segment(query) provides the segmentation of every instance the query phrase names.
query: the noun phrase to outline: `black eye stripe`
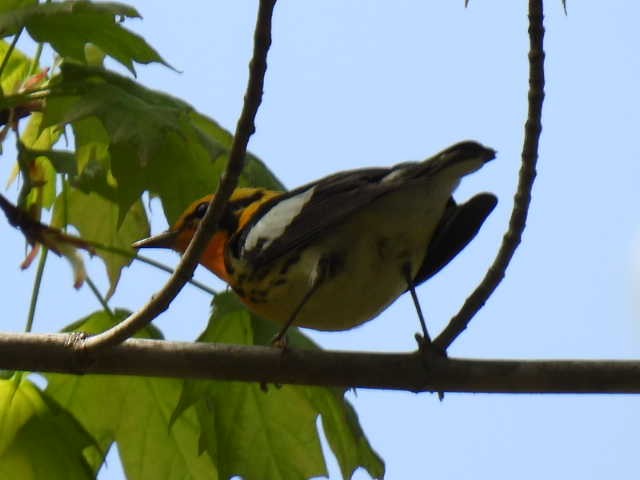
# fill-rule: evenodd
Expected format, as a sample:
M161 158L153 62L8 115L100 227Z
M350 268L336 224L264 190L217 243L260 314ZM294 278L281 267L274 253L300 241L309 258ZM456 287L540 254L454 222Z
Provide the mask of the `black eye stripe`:
M209 203L210 202L201 202L196 208L194 212L194 217L199 218L199 219L203 218L207 210Z
M238 220L237 216L239 211L253 203L263 198L265 194L265 190L256 190L251 195L231 201L228 204L219 223L220 228L229 232L235 232L238 226ZM197 205L190 215L184 219L184 225L191 225L194 229L204 216L209 206L209 201L203 201Z
M256 190L252 195L232 201L228 202L228 207L230 211L236 211L245 207L261 199L264 195L264 190ZM208 208L209 202L203 202L198 204L193 213L193 217L199 219L203 218Z

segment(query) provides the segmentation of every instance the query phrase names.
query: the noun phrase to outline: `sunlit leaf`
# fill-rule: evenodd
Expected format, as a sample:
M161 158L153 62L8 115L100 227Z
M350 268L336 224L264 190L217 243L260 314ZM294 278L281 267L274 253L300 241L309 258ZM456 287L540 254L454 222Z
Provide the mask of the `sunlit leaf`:
M21 140L24 146L22 154L22 159L25 165L24 171L28 176L27 180L30 190L25 197L20 199L22 208L30 212L34 218L40 219L40 209L51 207L56 195L56 173L73 173L75 169L75 163L74 155L70 152L55 151L50 148L58 141L61 132L57 127L41 128L42 115L36 112L32 114L27 126L21 136ZM11 185L18 177L20 170L17 162L6 184Z
M16 92L27 76L30 66L30 59L17 49L14 49L4 69L0 78L0 82L3 92L8 93ZM0 39L0 60L4 58L8 51L10 45L5 41Z
M20 206L29 211L34 218L41 219L40 213L42 209L50 207L56 195L56 171L48 157L29 151L25 150L21 156L26 164L24 171L28 177L26 180L30 187L27 197L21 200Z
M15 47L7 60L0 76L0 112L0 154L2 150L1 146L11 127L16 124L20 119L41 108L41 102L23 99L17 103L9 104L5 101L10 95L19 91L27 79L31 66L31 60ZM4 61L9 49L9 44L0 39L0 61Z
M139 377L86 375L81 376L49 374L47 392L74 415L87 431L91 433L101 446L107 448L113 441L117 442L127 480L174 479L216 480L217 476L216 470L207 455L198 455L199 426L193 409L189 410L169 428L169 419L180 394L181 382L177 380ZM126 312L118 311L115 319L104 312L98 312L73 325L74 329L90 332L103 331L126 316ZM159 337L157 329L146 328L136 336Z
M144 88L132 80L110 72L74 64L64 64L61 75L53 84L53 96L48 100L43 122L44 126L73 124L79 165L79 177L73 180L76 186L86 192L95 192L119 204L119 220L144 191L149 191L160 198L169 221L173 222L186 206L195 199L213 191L225 168L232 139L231 135L214 121L198 113L189 105L169 95ZM271 188L282 187L260 160L248 154L246 170L241 179L241 184L266 186Z
M16 376L10 379L0 381L0 478L7 479L35 480L42 479L93 479L94 474L83 453L87 449L96 450L97 444L88 432L78 423L76 419L45 393L41 391L24 376Z
M360 467L364 468L372 478L380 479L384 477L385 468L383 460L379 456L372 448L360 425L356 411L351 404L344 399L344 391L336 388L308 387L302 387L306 394L309 401L317 411L321 412L321 419L324 431L329 445L337 459L343 478L348 479Z
M90 43L96 45L105 53L121 63L135 74L133 63L146 64L156 62L169 66L152 47L140 36L124 28L118 20L124 18L136 18L140 16L135 9L126 5L113 2L94 3L82 0L30 5L0 14L0 38L15 34L24 27L35 41L49 43L62 57L69 57L79 61L85 61L85 44Z
M119 249L125 252L129 252L129 256L119 253L96 248L96 254L104 261L110 282L110 289L106 296L110 297L116 286L123 268L129 265L135 252L130 245L136 240L149 235L149 226L142 202L138 200L128 211L122 223L118 223L118 206L96 194L86 194L74 188L70 188L58 197L54 211L53 224L59 226L66 224L75 226L83 239Z
M187 380L179 403L172 418L179 418L186 407L195 406L202 428L201 447L214 459L222 478L230 478L236 474L246 480L305 479L326 473L315 419L320 415L331 447L338 459L344 477L349 478L357 467L364 467L373 478L382 478L385 469L382 461L371 448L363 434L354 411L344 399L342 390L316 387L283 386L279 388L269 387L266 392L257 384L234 382L195 381ZM214 302L214 312L208 326L199 341L248 344L266 342L276 331L275 327L252 315L242 306L232 293L216 295ZM292 344L314 349L313 343L294 330L291 337Z

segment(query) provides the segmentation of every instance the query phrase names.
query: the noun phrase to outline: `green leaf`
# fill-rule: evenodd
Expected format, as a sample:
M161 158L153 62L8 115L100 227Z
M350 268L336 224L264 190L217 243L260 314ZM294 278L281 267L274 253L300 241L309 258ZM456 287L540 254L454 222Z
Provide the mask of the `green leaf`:
M28 165L29 183L31 189L21 206L30 212L34 209L50 208L56 198L56 172L71 173L75 171L75 158L70 152L63 152L51 150L52 146L59 140L62 131L57 127L41 128L42 114L35 111L31 116L27 125L21 136L21 140L24 145L23 158ZM17 177L20 168L16 163L12 175L7 184L11 184Z
M247 160L240 181L240 186L255 186L278 191L282 191L286 190L284 186L262 161L258 158L250 153L247 154Z
M85 59L87 64L91 66L98 67L103 67L104 63L104 60L106 56L104 52L94 44L85 44Z
M0 13L2 13L17 9L25 6L37 4L37 0L4 0L0 5Z
M72 175L76 175L77 173L75 154L73 152L56 150L31 150L30 153L36 157L42 156L48 159L57 173Z
M38 42L49 43L61 56L72 58L79 61L85 61L85 45L90 43L100 48L105 54L110 56L125 66L135 75L134 62L142 64L157 62L170 67L154 49L140 36L124 28L118 20L125 18L140 18L139 13L133 8L126 5L112 2L94 3L87 1L67 1L58 3L47 3L31 5L0 13L0 37L16 34L21 28L26 28L33 39Z
M165 132L171 130L181 133L192 107L182 101L163 93L147 89L129 78L102 69L65 61L61 66L61 74L52 80L51 105L47 107L45 124L68 123L94 115L99 118L109 134L111 141L115 143L124 141L145 140L150 144L159 141ZM147 156L143 161L149 161ZM147 122L140 122L146 118Z
M128 211L121 223L119 223L117 205L96 194L86 194L77 189L70 187L58 197L54 210L54 215L52 224L59 227L70 224L76 227L83 239L118 249L125 252L130 252L128 256L119 253L107 251L98 248L96 252L105 264L110 282L110 289L106 296L108 298L113 294L123 268L130 264L135 253L131 246L134 241L149 235L149 224L141 201L137 201Z
M46 151L51 149L58 141L62 133L62 130L56 126L45 128L42 124L43 115L38 112L31 113L31 115L28 123L21 136L22 143L28 148L35 150L39 150Z
M178 400L182 383L176 380L138 377L86 375L81 376L49 374L47 392L75 416L78 420L98 441L106 449L112 442L116 441L125 472L129 480L166 479L217 479L217 473L209 457L198 453L198 441L199 429L194 409L190 409L170 427L169 422L170 415ZM126 312L118 311L114 320L104 312L98 312L73 325L73 329L88 332L103 331L125 316ZM150 336L158 339L159 331L147 328L135 336Z
M73 123L73 129L76 151L77 168L80 174L70 179L73 186L87 193L94 192L116 204L118 198L115 179L110 175L109 136L99 120L93 116Z
M117 203L120 209L120 219L144 191L149 191L160 198L167 218L171 224L192 201L213 191L225 168L232 140L231 135L214 121L197 112L189 105L167 94L147 89L128 78L99 69L69 63L62 65L62 75L52 82L53 93L47 102L43 122L44 126L73 124L80 176L74 180L74 185L86 192L95 192ZM252 185L281 189L281 185L258 158L248 154L247 167L241 178L241 185Z
M303 387L308 399L317 411L321 412L321 418L324 431L330 447L337 459L344 479L351 478L356 469L360 467L364 468L372 478L380 479L384 477L385 467L383 461L370 445L359 423L356 411L351 404L344 399L344 391L336 388Z
M189 380L185 382L179 409L183 409L191 403L195 404L201 428L201 446L213 459L223 480L239 474L244 480L304 479L327 474L315 423L317 415L301 391L295 387L270 388L267 392L262 391L259 385L239 382L213 382ZM251 339L251 319L248 312L239 310L226 310L222 316L214 314L209 327L199 341L240 341L247 344ZM216 304L225 301L216 299ZM178 419L183 417L180 411Z
M41 129L42 114L38 113L33 113L26 128L21 136L21 140L24 146L20 155L24 166L23 173L27 176L20 197L20 207L32 213L38 219L42 208L50 208L56 198L56 167L51 163L55 160L61 168L74 168L75 162L67 153L57 152L49 150L58 140L60 136L60 130L56 127ZM7 183L9 185L17 178L20 170L17 162L14 166L13 172Z
M16 48L12 52L0 78L0 85L4 94L17 92L18 88L26 78L28 74L30 66L30 59ZM0 63L8 52L9 48L9 44L3 40L0 40ZM0 9L4 8L4 4Z
M214 460L223 479L238 475L246 480L259 479L304 479L326 474L316 423L317 416L321 415L329 443L337 458L344 478L350 478L357 467L364 467L374 479L384 476L384 465L364 436L352 407L343 399L344 391L337 389L291 386L271 387L264 391L258 384L186 380L180 401L172 417L179 418L184 410L194 405L202 428L200 445ZM249 313L232 293L218 294L214 300L214 310L209 325L198 341L251 344L267 342L277 330L274 326ZM294 329L290 338L291 343L308 348L315 348L313 343Z
M94 473L83 453L86 449L92 449L95 455L97 445L94 440L71 415L45 393L41 391L21 374L7 380L0 380L0 478L41 479L94 479Z
M145 189L156 193L170 205L178 202L183 209L193 198L189 194L207 194L220 174L223 166L214 160L225 151L215 140L208 138L205 145L202 135L190 122L192 107L170 96L149 90L128 79L115 74L71 64L62 67L63 75L59 89L72 88L81 94L55 96L48 102L45 114L45 124L74 123L74 131L80 127L80 122L92 118L98 118L102 127L97 128L95 123L82 129L84 134L77 140L77 150L86 152L89 143L98 148L96 159L102 167L98 176L93 165L91 181L85 175L79 185L84 191L95 191L103 195L107 193L119 204L121 217ZM111 183L114 189L104 188ZM87 162L85 152L82 161Z
M29 163L28 171L29 175L29 181L31 185L31 189L22 208L30 208L34 204L38 209L42 207L49 208L53 203L56 193L56 173L55 169L47 157L42 155L36 155L32 156L29 152L25 151L25 157L32 157Z
M240 186L248 186L261 187L273 190L284 191L285 187L260 159L248 152L243 172L239 182ZM190 116L194 126L202 134L205 139L210 139L214 140L224 147L224 161L226 167L227 156L231 148L233 137L230 133L213 120L199 113L195 112Z

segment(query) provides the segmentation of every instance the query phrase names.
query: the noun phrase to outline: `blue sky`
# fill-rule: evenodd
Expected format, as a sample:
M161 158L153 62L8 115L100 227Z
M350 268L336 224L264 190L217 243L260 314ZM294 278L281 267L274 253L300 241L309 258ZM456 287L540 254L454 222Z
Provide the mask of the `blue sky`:
M496 193L501 201L476 240L450 266L418 290L431 331L439 332L481 278L496 251L510 213L520 155L526 109L527 69L526 2L473 1L466 10L462 1L281 2L277 5L264 101L249 149L262 158L289 188L338 170L422 159L458 140L475 139L498 150L498 159L464 181L456 193L462 199L484 190ZM539 165L527 230L503 283L450 351L451 355L475 358L638 358L640 354L640 187L640 144L637 139L640 122L638 2L570 2L565 17L559 0L546 3L547 82ZM387 463L387 479L432 478L478 479L633 478L637 477L637 435L640 425L640 398L620 395L509 395L447 394L441 403L435 395L360 390L350 395L369 439ZM257 2L183 2L178 10L150 0L132 2L146 18L126 24L144 36L181 74L156 66L138 68L139 82L183 98L233 131L242 102ZM418 322L409 297L403 297L376 320L347 333L308 333L325 348L376 351L414 350ZM35 330L52 332L97 307L87 288L75 293L65 260L52 258L48 264ZM23 243L19 234L5 226L0 262L9 281L0 294L9 309L0 328L22 330L35 269L19 272ZM170 339L192 339L205 326L210 299L198 291L186 290L156 323ZM135 309L157 289L167 276L143 265L128 270L112 304ZM114 455L100 479L123 478ZM106 284L101 263L93 260L89 269ZM203 269L197 277L219 288L223 286ZM11 164L0 162L0 178L6 178ZM175 263L176 255L156 253L156 258ZM166 227L158 217L153 227L156 232ZM331 478L340 478L336 466L330 464ZM362 471L353 478L368 478Z

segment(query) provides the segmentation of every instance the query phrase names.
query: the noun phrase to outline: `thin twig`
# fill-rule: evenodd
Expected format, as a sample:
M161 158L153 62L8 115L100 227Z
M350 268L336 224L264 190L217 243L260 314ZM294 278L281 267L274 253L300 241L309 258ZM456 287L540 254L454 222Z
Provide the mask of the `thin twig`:
M543 0L529 0L529 36L530 40L529 61L529 77L528 114L524 130L524 139L522 153L522 164L520 169L518 185L508 229L503 238L500 249L493 263L476 289L467 299L458 313L452 318L447 326L434 342L435 346L445 351L457 337L467 326L471 319L482 307L504 277L506 269L521 240L522 234L525 227L533 183L536 175L536 166L540 133L542 128L541 123L542 106L544 97Z
M217 225L222 215L228 199L236 186L243 168L249 138L255 130L254 120L262 98L267 54L271 41L271 21L275 0L260 0L254 36L254 48L249 70L249 78L245 95L243 108L239 118L230 152L228 164L213 201L210 205L180 263L166 284L146 305L119 324L105 332L86 339L81 348L93 351L118 344L130 337L167 309L172 301L192 275L197 263Z

